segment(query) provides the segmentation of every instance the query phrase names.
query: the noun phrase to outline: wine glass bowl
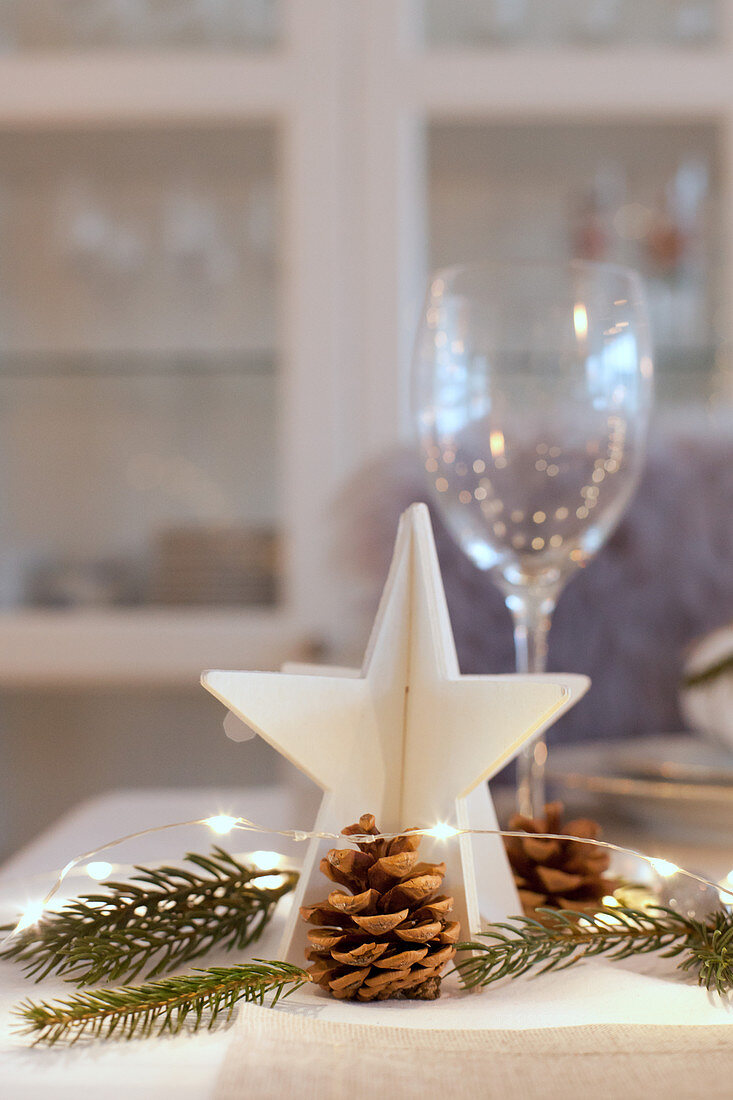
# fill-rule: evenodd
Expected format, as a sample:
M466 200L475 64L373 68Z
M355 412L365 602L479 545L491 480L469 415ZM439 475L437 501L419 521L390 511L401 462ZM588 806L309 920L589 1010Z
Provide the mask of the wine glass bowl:
M412 396L430 497L457 542L480 568L490 571L514 617L518 671L543 672L549 619L559 592L574 571L588 563L618 522L639 480L651 397L652 356L642 282L637 274L619 266L573 261L566 264L468 264L438 271L431 278L415 348Z
M450 441L441 437L426 445L425 465L432 478L432 494L457 542L480 568L492 570L502 587L527 584L560 585L574 569L585 564L615 525L633 489L635 475L628 476L636 462L626 441L626 424L623 418L611 413L602 434L567 445L559 433L537 432L538 443L532 445L532 435L491 427L491 416L473 425L474 430L457 433Z

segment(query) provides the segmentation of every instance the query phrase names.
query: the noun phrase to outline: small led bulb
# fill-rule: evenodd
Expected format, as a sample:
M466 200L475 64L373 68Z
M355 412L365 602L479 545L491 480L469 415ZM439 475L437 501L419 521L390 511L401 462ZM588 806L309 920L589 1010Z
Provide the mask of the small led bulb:
M206 819L204 823L210 827L216 833L222 835L229 833L236 825L239 819L230 815L220 814Z

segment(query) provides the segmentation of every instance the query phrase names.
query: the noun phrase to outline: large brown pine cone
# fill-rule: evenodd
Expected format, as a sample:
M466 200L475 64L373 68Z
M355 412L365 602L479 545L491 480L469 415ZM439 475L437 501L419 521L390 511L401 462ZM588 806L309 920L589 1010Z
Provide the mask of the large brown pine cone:
M559 801L545 805L545 817L532 819L520 814L513 815L508 824L508 829L515 831L523 830L529 834L526 838L505 837L505 845L523 907L527 914L534 915L537 908L554 908L592 912L601 908L604 895L610 894L618 883L604 876L610 864L610 853L594 845L582 843L582 839L598 839L601 831L597 823L588 819L579 819L562 824L563 806ZM535 838L532 833L552 833L574 836L580 840L552 840Z
M320 904L300 908L303 920L319 926L307 932L312 946L306 951L311 979L338 999L381 1000L389 998L434 999L440 995L440 973L453 956L460 929L459 922L445 919L453 905L453 898L438 894L445 872L445 864L418 863L419 836L405 835L393 840L358 843L358 849L331 849L320 864L321 872L344 889L333 890ZM358 823L342 829L344 835L362 834L379 835L373 815L365 814Z

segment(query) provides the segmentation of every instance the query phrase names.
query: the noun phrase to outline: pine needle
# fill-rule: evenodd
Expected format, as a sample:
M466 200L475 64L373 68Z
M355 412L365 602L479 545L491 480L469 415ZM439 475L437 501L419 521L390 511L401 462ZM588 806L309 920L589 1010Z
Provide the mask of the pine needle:
M480 940L457 944L457 951L472 953L457 963L456 968L466 988L484 987L503 978L514 978L536 968L538 973L566 968L587 958L603 955L612 959L622 959L640 954L658 952L665 957L681 956L677 968L695 973L699 984L722 995L733 990L733 914L721 910L703 923L660 906L648 911L614 907L601 909L596 914L546 909L537 910L542 920L523 917L495 925L480 936Z
M15 935L0 953L0 958L22 962L27 975L39 981L54 971L80 986L137 977L145 969L148 980L202 955L216 945L226 950L241 949L257 940L268 923L280 898L292 890L298 878L297 872L284 872L281 885L265 888L256 883L267 873L244 865L217 846L209 857L192 854L185 856L193 870L165 866L153 870L138 866L129 883L111 882L106 885L106 893L86 894L69 902L59 912L48 912L34 925Z
M309 981L309 975L300 968L286 963L257 960L250 963L200 970L184 976L163 978L142 985L82 992L64 1000L21 1003L14 1011L23 1022L22 1032L34 1036L34 1043L54 1044L60 1041L75 1042L84 1037L117 1037L127 1039L180 1032L188 1020L192 1030L214 1027L220 1020L230 1020L237 1003L241 1001L263 1004L267 995L273 994L272 1004Z

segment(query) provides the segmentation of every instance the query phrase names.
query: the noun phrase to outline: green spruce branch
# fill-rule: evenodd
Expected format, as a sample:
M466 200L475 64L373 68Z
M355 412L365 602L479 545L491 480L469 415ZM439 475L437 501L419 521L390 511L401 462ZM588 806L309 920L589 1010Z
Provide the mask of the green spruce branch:
M679 959L678 968L695 974L700 985L723 996L733 991L733 915L722 909L703 923L662 907L647 911L614 906L594 914L546 909L537 911L540 919L524 917L492 926L476 940L456 945L462 957L455 967L467 988L485 987L503 978L515 978L533 969L538 973L566 968L587 958L604 956L615 960L652 952ZM255 961L162 979L135 986L81 992L63 1001L24 1002L15 1010L36 1042L74 1041L83 1036L120 1036L126 1038L179 1031L188 1020L192 1030L213 1026L222 1015L228 1019L239 1000L263 1003L270 993L273 1001L311 980L304 969L281 962Z
M503 978L514 978L536 968L538 973L566 968L586 958L604 955L612 959L621 959L640 954L658 952L665 957L681 956L678 968L696 973L699 984L724 995L733 990L733 915L721 910L704 923L662 907L649 911L614 906L592 915L575 911L538 910L541 920L524 917L495 925L480 936L480 940L457 944L458 951L472 953L455 965L466 988L485 987Z
M696 972L699 984L724 996L733 990L733 917L720 915L711 925L700 925L695 935L684 945L688 953L678 964L680 970Z
M301 968L280 962L257 961L226 967L215 967L179 977L169 977L137 986L81 992L67 999L53 1002L23 1002L14 1010L23 1022L23 1032L32 1035L36 1043L54 1044L62 1040L74 1042L84 1037L110 1037L114 1035L127 1039L180 1031L188 1019L194 1031L204 1026L211 1028L221 1018L230 1019L235 1006L240 1000L264 1004L266 995L273 994L272 1003L303 985L310 978Z
M106 893L86 894L68 903L60 911L46 913L39 922L15 935L0 952L0 957L22 963L28 976L40 980L53 971L80 985L134 978L144 970L150 979L200 956L214 946L240 950L258 939L269 921L279 899L294 888L298 873L285 871L281 885L266 888L256 883L266 872L245 866L218 846L209 857L191 854L185 857L193 869L162 867L154 870L139 867L129 883L106 883Z

